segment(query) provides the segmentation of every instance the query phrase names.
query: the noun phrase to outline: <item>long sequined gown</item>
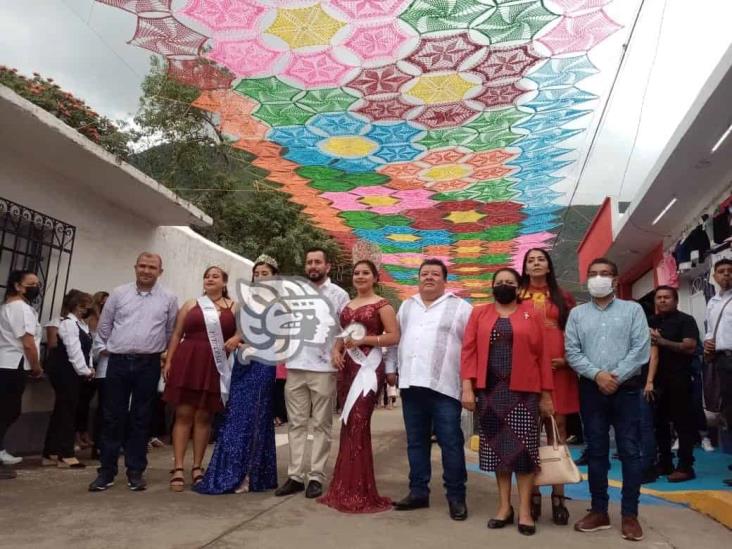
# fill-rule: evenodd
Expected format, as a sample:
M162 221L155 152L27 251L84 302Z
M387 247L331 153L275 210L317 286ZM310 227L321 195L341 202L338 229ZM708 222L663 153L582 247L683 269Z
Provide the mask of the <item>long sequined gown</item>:
M372 414L376 404L378 391L359 396L352 408L346 424L341 427L339 450L332 481L326 494L317 501L342 512L353 513L368 513L385 511L392 508L392 500L379 496L375 481L370 427ZM362 306L356 309L345 307L340 316L341 325L345 327L354 322L362 323L366 328L368 335L381 335L384 329L378 310L389 303L385 299L378 302ZM350 387L360 367L346 354L342 377L345 387ZM383 387L385 379L385 367L382 361L376 371L379 388ZM365 354L371 352L372 347L361 347Z
M242 364L237 360L234 365L226 410L211 459L203 479L194 489L200 494L214 494L233 493L249 476L249 491L256 492L274 489L277 485L277 470L273 412L273 397L276 368L253 361L248 364Z

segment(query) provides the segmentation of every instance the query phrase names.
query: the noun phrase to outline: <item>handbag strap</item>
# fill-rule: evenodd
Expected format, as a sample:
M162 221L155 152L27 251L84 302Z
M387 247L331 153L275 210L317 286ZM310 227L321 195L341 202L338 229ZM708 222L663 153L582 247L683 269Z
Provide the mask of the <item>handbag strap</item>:
M716 337L722 320L722 316L726 308L732 301L732 295L723 304L717 319L713 333L712 341L716 342Z
M551 424L552 428L553 436L552 446L554 450L558 450L560 443L559 441L560 439L558 431L558 427L554 416L550 416ZM539 422L540 430L543 423L543 418L539 417Z

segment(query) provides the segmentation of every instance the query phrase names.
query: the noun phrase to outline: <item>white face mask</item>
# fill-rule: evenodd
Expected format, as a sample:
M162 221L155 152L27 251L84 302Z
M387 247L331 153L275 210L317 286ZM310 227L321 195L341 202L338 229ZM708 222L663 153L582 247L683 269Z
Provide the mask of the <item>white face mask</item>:
M591 296L597 298L602 298L610 295L613 291L613 278L605 276L596 276L588 278L587 282L588 290Z

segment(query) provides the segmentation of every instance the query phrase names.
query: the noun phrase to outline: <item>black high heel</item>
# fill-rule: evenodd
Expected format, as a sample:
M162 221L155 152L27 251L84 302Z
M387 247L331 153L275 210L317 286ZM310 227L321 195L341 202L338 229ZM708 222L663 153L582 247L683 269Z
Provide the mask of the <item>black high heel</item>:
M534 525L527 525L519 523L518 524L517 529L520 534L528 536L534 535L536 532L536 526Z
M487 527L490 529L498 529L503 528L507 525L514 523L514 510L512 506L508 515L505 519L492 518L488 520Z
M537 521L541 517L542 507L542 498L541 493L532 493L530 501L530 510L533 521Z
M553 494L551 495L552 509L552 514L553 522L557 525L567 525L569 520L569 512L564 503L566 499L564 495Z

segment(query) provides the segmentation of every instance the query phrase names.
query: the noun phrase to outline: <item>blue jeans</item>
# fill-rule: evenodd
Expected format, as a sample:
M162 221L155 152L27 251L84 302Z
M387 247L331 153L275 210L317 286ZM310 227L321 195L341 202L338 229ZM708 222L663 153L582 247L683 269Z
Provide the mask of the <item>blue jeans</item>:
M654 404L647 401L642 391L640 391L640 423L642 468L644 472L655 467L657 458L657 449L655 431L655 423Z
M407 437L409 466L410 494L416 498L427 498L430 492L429 486L431 477L431 437L433 429L442 453L443 479L448 501L464 502L466 490L465 486L467 478L464 449L464 439L460 424L461 405L458 400L427 388L414 387L401 391L403 414Z
M588 453L588 477L592 501L591 506L593 512L607 513L608 507L609 434L610 426L614 428L617 447L622 466L623 485L622 490L621 511L623 516L637 516L642 474L642 469L640 445L641 435L640 386L622 386L612 395L603 395L594 381L582 377L580 384L580 405Z
M103 425L101 441L99 473L113 479L118 470L117 463L120 450L124 446L125 465L128 472L143 472L147 466L147 446L154 403L157 396L157 388L161 371L159 354L141 355L124 355L112 354L109 359L106 378L104 382L103 417Z

